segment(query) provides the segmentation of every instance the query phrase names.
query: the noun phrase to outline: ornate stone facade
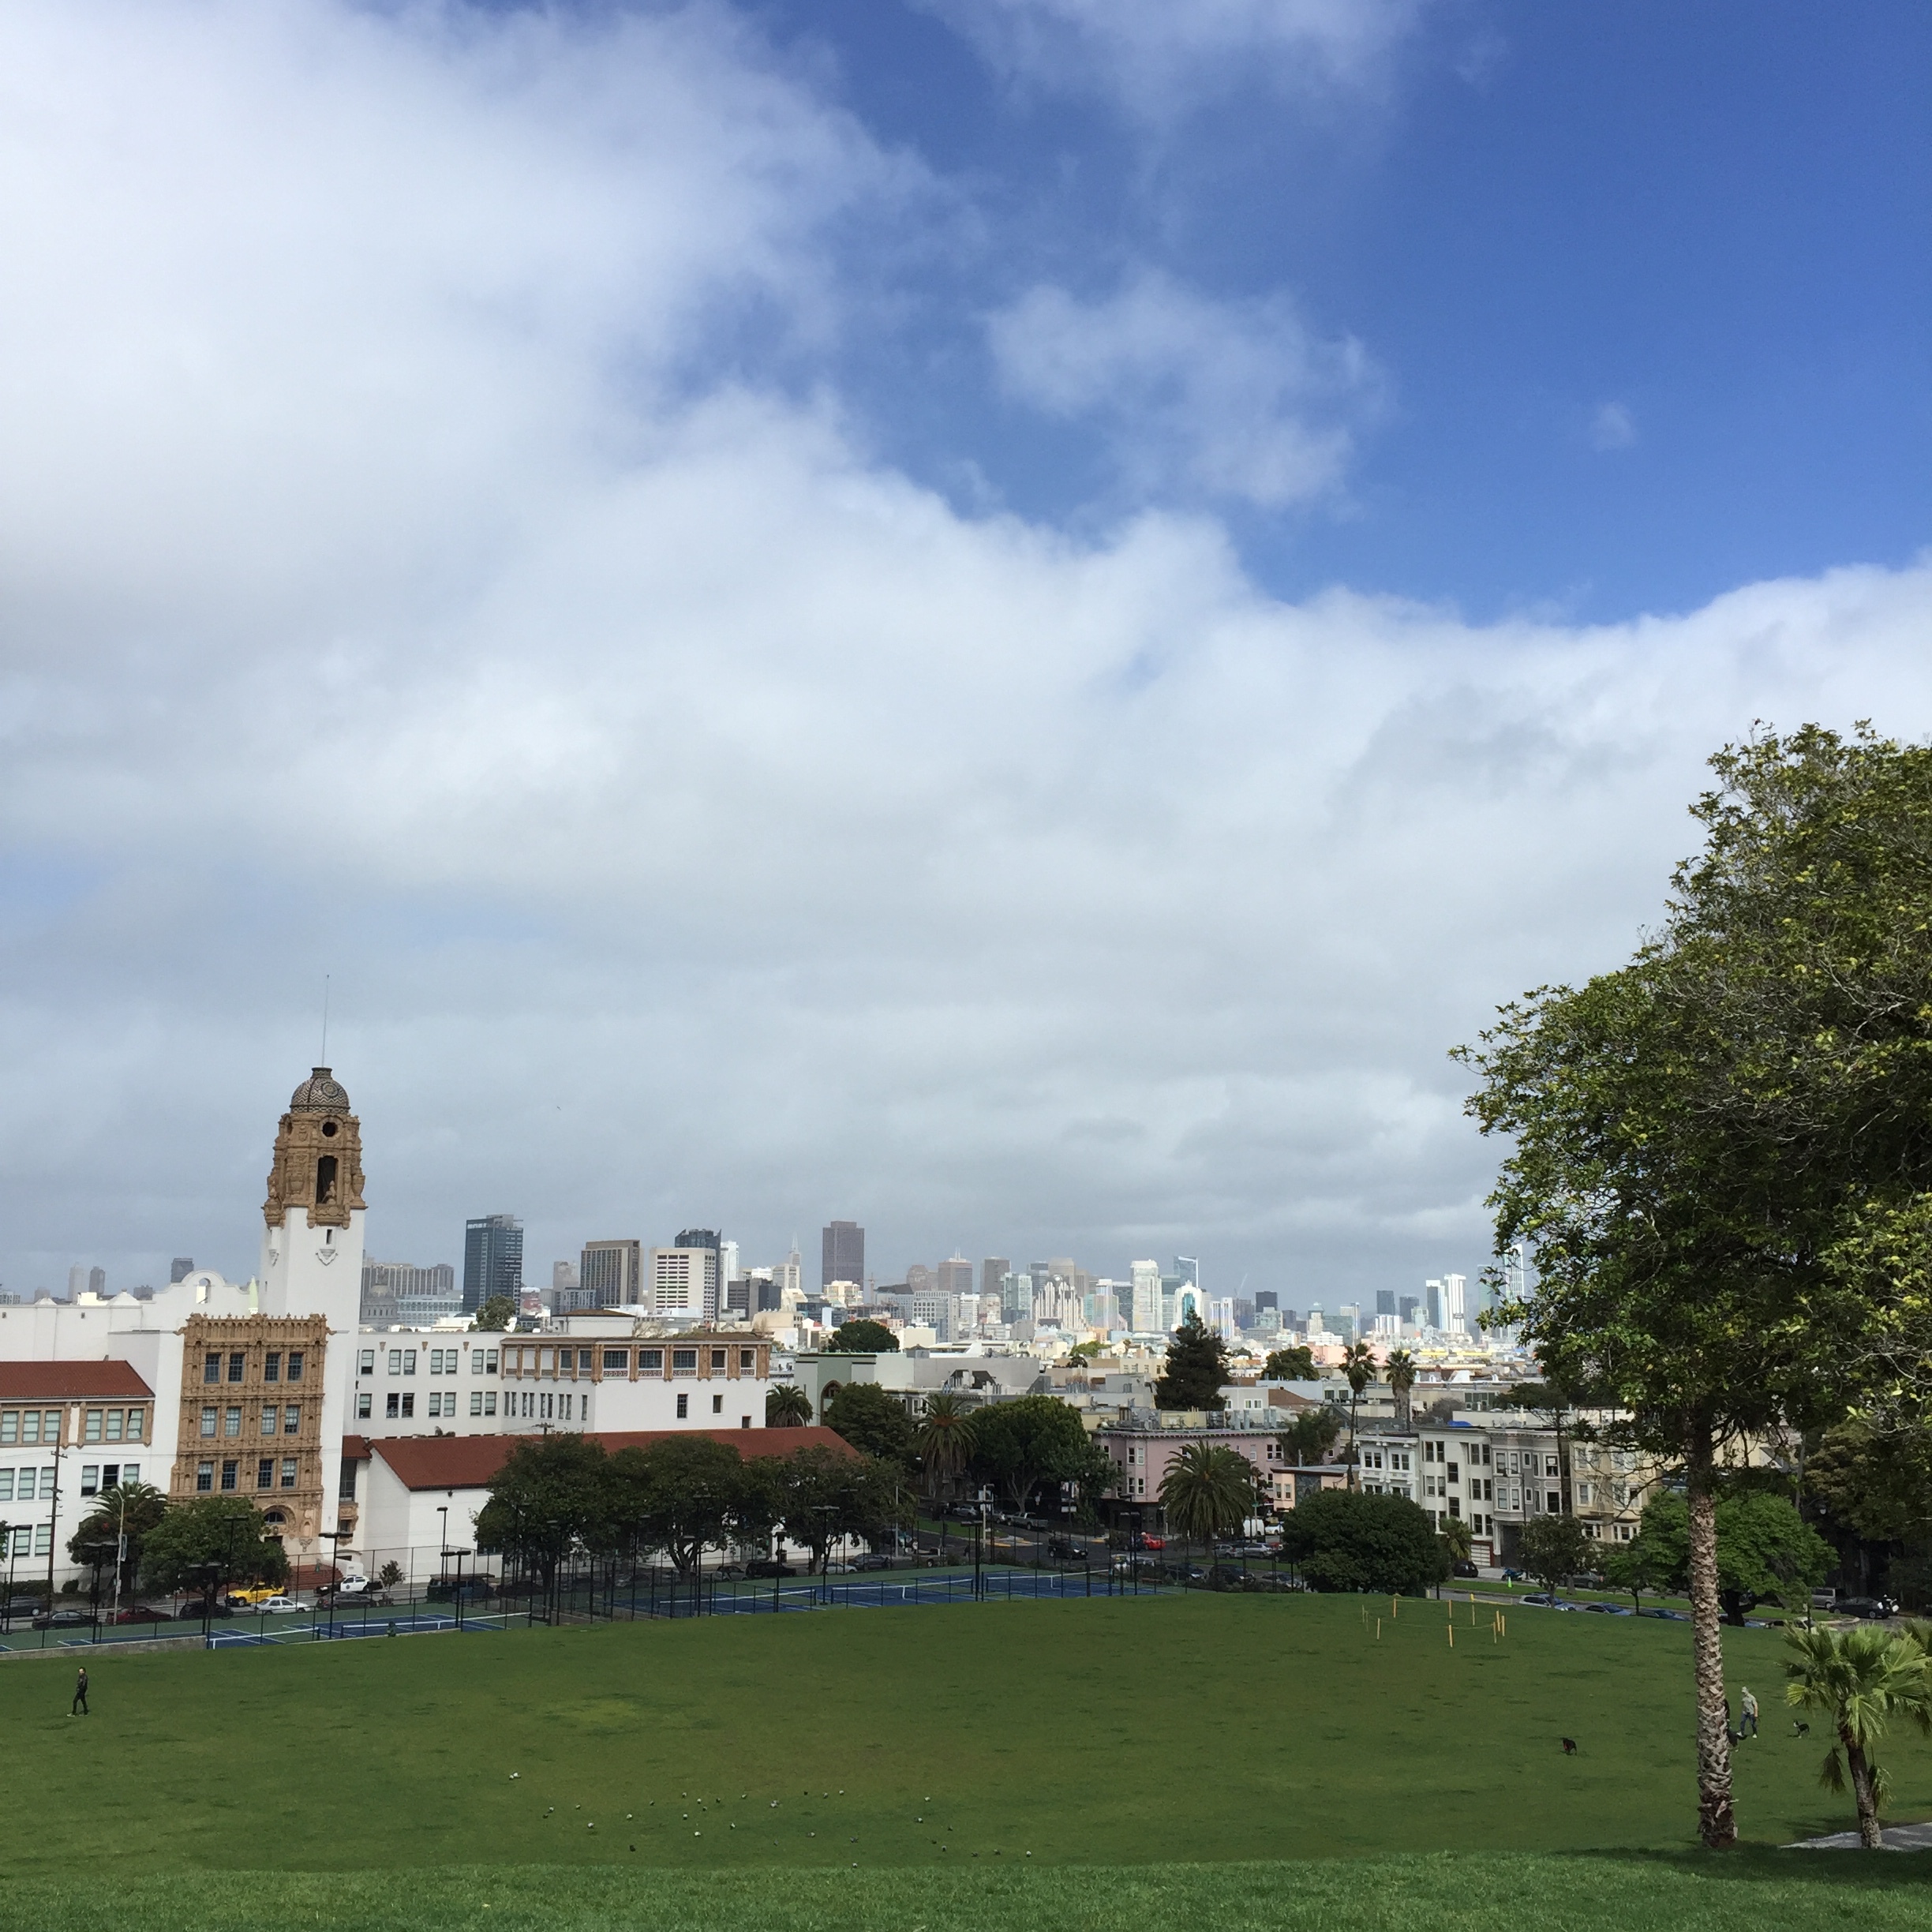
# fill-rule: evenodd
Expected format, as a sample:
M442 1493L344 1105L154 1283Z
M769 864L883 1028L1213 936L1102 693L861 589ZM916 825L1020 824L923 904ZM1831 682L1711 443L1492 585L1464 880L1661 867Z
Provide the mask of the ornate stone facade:
M322 1316L214 1317L191 1316L184 1326L180 1417L169 1488L170 1500L181 1503L204 1495L242 1495L257 1504L294 1561L322 1555L321 1534L325 1517L324 1431L340 1421L328 1414L325 1391L328 1324Z
M350 1211L365 1208L358 1120L350 1110L349 1097L327 1067L316 1067L292 1095L290 1110L280 1117L264 1211L267 1226L280 1228L290 1207L303 1208L311 1227L349 1227Z

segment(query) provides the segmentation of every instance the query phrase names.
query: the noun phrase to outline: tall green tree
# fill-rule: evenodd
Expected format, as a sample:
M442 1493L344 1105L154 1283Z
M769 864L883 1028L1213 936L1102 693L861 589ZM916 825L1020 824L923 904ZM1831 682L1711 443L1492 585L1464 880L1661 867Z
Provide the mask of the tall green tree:
M1407 1349L1397 1349L1391 1352L1384 1369L1394 1401L1395 1424L1398 1430L1407 1431L1412 1425L1412 1394L1417 1376L1417 1364L1414 1355Z
M1313 1380L1317 1373L1311 1348L1305 1345L1274 1350L1267 1354L1264 1366L1263 1380L1271 1381Z
M841 1385L825 1406L825 1424L865 1455L891 1459L911 1466L914 1427L900 1398L877 1384L852 1381Z
M814 1417L811 1398L804 1389L792 1384L779 1384L770 1388L766 1396L765 1421L767 1428L802 1426L810 1425Z
M809 1551L811 1567L822 1571L833 1544L841 1537L859 1535L871 1537L904 1519L908 1513L902 1469L855 1454L814 1445L780 1460L775 1472L782 1513L779 1519L786 1537Z
M1190 1542L1199 1541L1210 1546L1219 1537L1241 1526L1256 1507L1254 1466L1239 1452L1222 1445L1195 1443L1185 1445L1172 1459L1160 1483L1159 1493L1166 1526Z
M1747 1612L1762 1601L1775 1597L1788 1608L1800 1608L1833 1567L1832 1549L1784 1496L1756 1488L1719 1496L1713 1513L1717 1587L1724 1618L1734 1626L1742 1626ZM1687 1589L1690 1567L1690 1511L1685 1497L1661 1490L1646 1503L1638 1538L1664 1586Z
M1634 1608L1641 1613L1643 1593L1657 1593L1670 1587L1673 1580L1667 1558L1655 1543L1640 1533L1627 1542L1612 1543L1604 1549L1599 1562L1606 1580L1615 1588L1631 1593Z
M197 1588L208 1598L229 1583L279 1584L286 1580L290 1571L283 1546L253 1502L244 1496L218 1495L201 1496L167 1511L146 1534L140 1565L144 1586L159 1592L177 1593Z
M515 1302L507 1295L497 1295L487 1298L476 1312L471 1325L475 1331L507 1331L518 1312Z
M1333 1406L1325 1402L1303 1409L1294 1415L1276 1438L1283 1455L1293 1466L1307 1467L1324 1461L1342 1433L1342 1422Z
M509 1553L536 1566L549 1586L560 1561L575 1548L599 1552L613 1548L628 1527L608 1455L600 1441L578 1433L556 1433L519 1441L492 1481L490 1500L477 1515L476 1531L479 1548Z
M121 1582L124 1591L133 1591L146 1539L167 1513L169 1503L161 1492L149 1485L137 1482L114 1485L99 1492L90 1514L80 1523L67 1545L72 1559L95 1570L97 1581L102 1571L113 1569L125 1538L125 1559Z
M1889 1794L1889 1779L1872 1754L1895 1717L1926 1733L1932 1732L1932 1688L1926 1649L1912 1638L1866 1626L1842 1631L1822 1626L1807 1630L1788 1630L1787 1700L1794 1707L1823 1713L1833 1728L1834 1741L1822 1766L1821 1780L1829 1789L1842 1792L1848 1778L1854 1793L1861 1844L1868 1850L1881 1848L1881 1815Z
M870 1318L860 1318L846 1321L836 1328L826 1342L822 1352L828 1354L873 1354L899 1352L898 1337L884 1324Z
M1155 1406L1163 1410L1219 1411L1226 1405L1220 1391L1228 1378L1226 1344L1219 1335L1208 1329L1192 1308L1170 1337L1163 1372L1155 1383Z
M1425 1511L1406 1497L1329 1488L1300 1502L1283 1522L1282 1554L1298 1566L1304 1580L1322 1591L1373 1591L1382 1593L1421 1594L1449 1574L1448 1559Z
M1674 1462L1686 1483L1698 1716L1700 1833L1713 1847L1736 1837L1724 1701L1716 1515L1725 1451L1747 1438L1823 1427L1852 1412L1907 1410L1925 1396L1932 1334L1932 751L1807 728L1784 739L1769 733L1713 758L1718 783L1696 803L1704 848L1675 874L1664 923L1627 966L1578 988L1544 988L1510 1007L1465 1058L1481 1079L1470 1110L1511 1144L1492 1200L1499 1256L1520 1240L1534 1252L1537 1285L1500 1319L1520 1324L1558 1390L1603 1391L1623 1411L1615 1437Z
M1350 1391L1348 1450L1349 1481L1352 1488L1361 1487L1356 1447L1357 1409L1361 1398L1375 1376L1376 1365L1372 1346L1365 1341L1356 1341L1344 1348L1342 1366Z
M1086 1465L1088 1440L1078 1413L1058 1398L1042 1394L989 1405L981 1410L974 1425L971 1466L987 1480L997 1485L1015 1507L1024 1508L1040 1483L1078 1481Z
M663 1552L681 1575L695 1574L707 1549L724 1545L757 1487L736 1446L700 1433L670 1435L645 1446L625 1448L611 1458L605 1477L605 1518L611 1531L634 1530L642 1549ZM579 1535L593 1548L608 1541L602 1524L591 1523Z
M1524 1568L1552 1594L1557 1593L1568 1578L1587 1567L1593 1548L1575 1517L1559 1514L1537 1515L1524 1525L1521 1541L1521 1558Z
M929 1494L938 1500L965 1470L971 1456L976 1405L956 1392L942 1391L927 1397L917 1425L912 1445L926 1478Z

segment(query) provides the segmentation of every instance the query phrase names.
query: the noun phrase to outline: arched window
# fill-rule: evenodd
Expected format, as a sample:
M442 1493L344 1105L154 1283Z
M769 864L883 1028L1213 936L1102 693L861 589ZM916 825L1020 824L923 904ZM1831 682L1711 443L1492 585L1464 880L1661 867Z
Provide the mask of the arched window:
M318 1159L316 1168L315 1198L317 1205L328 1204L335 1198L338 1166L337 1156L325 1154Z

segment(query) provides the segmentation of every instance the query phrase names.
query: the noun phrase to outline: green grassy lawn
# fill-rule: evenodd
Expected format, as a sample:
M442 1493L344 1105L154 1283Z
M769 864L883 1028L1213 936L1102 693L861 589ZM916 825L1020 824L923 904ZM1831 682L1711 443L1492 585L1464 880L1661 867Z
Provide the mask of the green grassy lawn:
M0 1664L0 1724L13 1806L0 1926L78 1925L87 1912L140 1926L312 1923L378 1926L893 1925L1118 1923L1124 1898L1147 1900L1141 1925L1381 1924L1394 1900L1451 1920L1462 1906L1535 1894L1567 1925L1782 1921L1832 1913L1857 1858L1797 1854L1685 1860L1694 1824L1687 1627L1517 1609L1502 1642L1462 1604L1452 1649L1443 1605L1332 1597L1174 1596L739 1618L170 1654L90 1654L95 1715L67 1717L73 1655ZM1822 1739L1794 1740L1780 1706L1777 1635L1727 1631L1731 1680L1758 1690L1768 1734L1739 1754L1739 1822L1759 1846L1848 1826L1848 1807L1817 1786ZM1890 1751L1900 1820L1932 1816L1932 1745L1900 1736ZM1859 1915L1883 1924L1894 1899L1883 1871L1859 1881ZM1931 1877L1916 1858L1863 1861L1901 1874ZM1607 1873L1629 1896L1594 1917Z

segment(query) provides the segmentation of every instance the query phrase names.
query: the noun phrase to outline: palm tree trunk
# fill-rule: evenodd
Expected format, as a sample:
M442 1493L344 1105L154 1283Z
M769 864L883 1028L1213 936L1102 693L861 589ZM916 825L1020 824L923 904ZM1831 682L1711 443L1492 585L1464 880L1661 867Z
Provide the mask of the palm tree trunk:
M1696 1699L1700 1837L1709 1848L1728 1848L1736 1840L1728 1732L1725 1722L1725 1698L1720 1619L1712 1443L1707 1431L1694 1436L1687 1466L1689 1530L1688 1571L1692 1617Z
M1858 1813L1859 1837L1862 1848L1869 1850L1882 1849L1882 1839L1877 1802L1875 1769L1847 1728L1840 1726L1840 1734L1845 1751Z
M1349 1458L1350 1463L1349 1485L1351 1489L1358 1489L1360 1486L1355 1451L1357 1397L1351 1388L1350 1416Z

